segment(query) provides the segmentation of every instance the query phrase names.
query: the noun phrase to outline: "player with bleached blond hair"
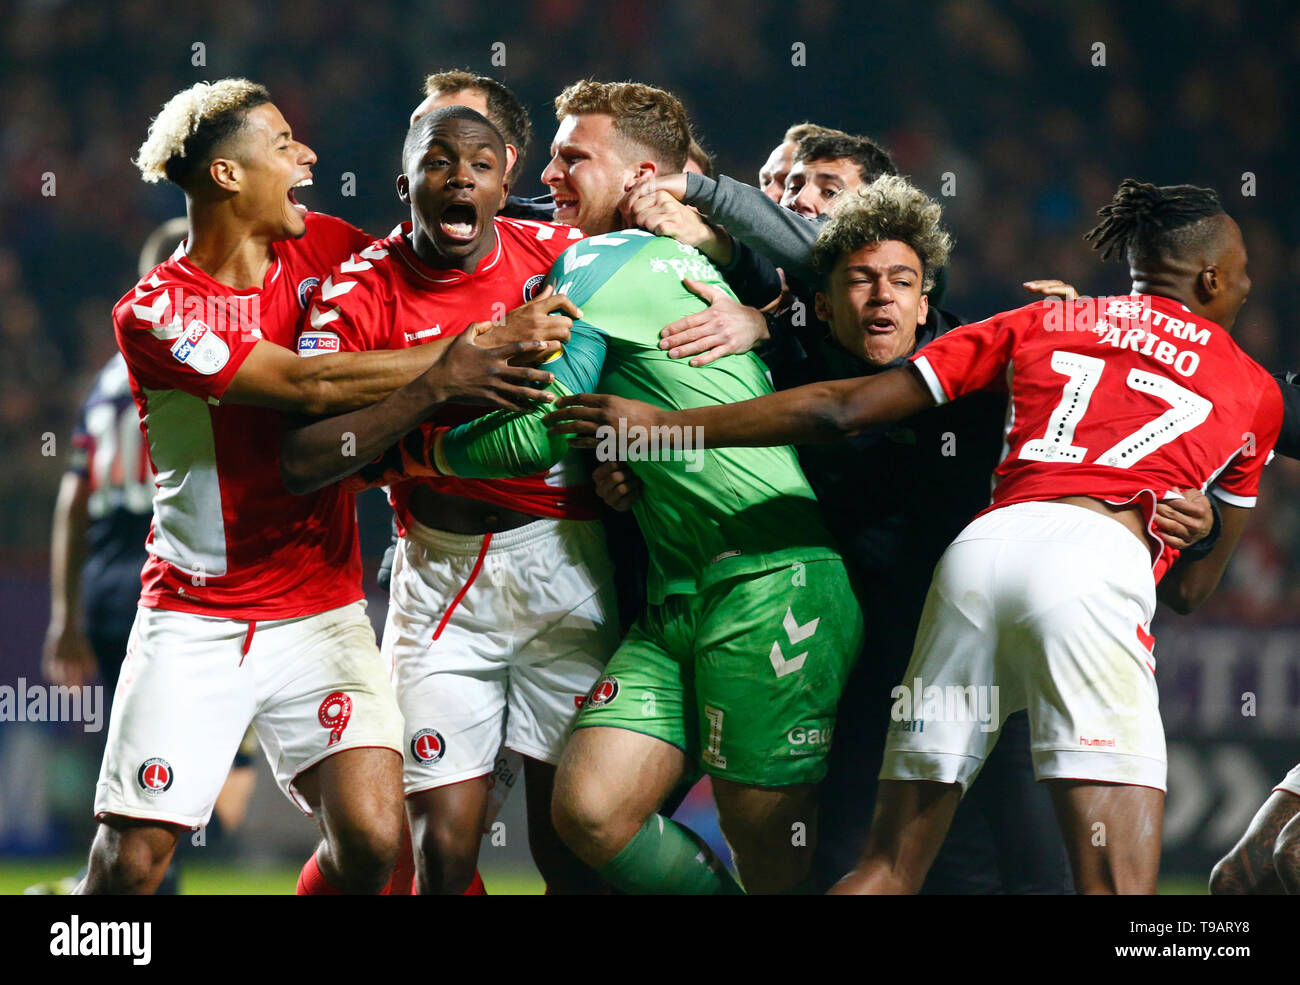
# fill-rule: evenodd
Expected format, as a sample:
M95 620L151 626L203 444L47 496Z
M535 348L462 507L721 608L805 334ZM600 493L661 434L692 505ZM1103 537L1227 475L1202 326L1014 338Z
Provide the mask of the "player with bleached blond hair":
M353 354L333 351L308 360L293 353L299 318L323 273L344 260L366 265L369 237L343 220L307 211L295 191L311 182L315 153L294 136L264 87L242 78L194 85L172 97L153 122L136 162L146 182L169 180L185 193L190 235L174 255L142 279L114 308L114 326L148 445L153 473L153 518L139 604L116 694L95 803L98 827L81 893L153 892L182 831L206 824L236 748L251 721L284 793L320 823L324 842L302 870L302 893L383 892L401 841L401 718L364 609L354 501L335 486L298 498L284 488L278 463L282 412L323 415L361 407L398 391L433 408L451 398L514 406L550 374L507 365L506 359L546 344L530 341L488 350L473 344L473 331L451 344L438 342L412 350ZM547 319L549 337L568 335L562 318ZM512 317L494 341L521 329L521 319Z

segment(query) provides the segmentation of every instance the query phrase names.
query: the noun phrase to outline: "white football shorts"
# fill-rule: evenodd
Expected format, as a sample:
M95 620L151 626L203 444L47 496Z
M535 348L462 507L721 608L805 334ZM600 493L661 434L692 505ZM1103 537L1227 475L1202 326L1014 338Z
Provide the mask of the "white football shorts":
M312 811L294 785L296 777L329 756L352 748L381 747L401 751L403 722L362 600L312 616L252 622L144 607L137 610L110 717L107 745L95 796L95 812L197 827L206 824L250 721L283 791L308 816Z
M1036 502L1001 507L972 521L946 551L935 571L909 667L895 698L880 778L961 783L966 790L983 765L1008 714L1028 708L1034 771L1039 780L1061 778L1165 788L1166 754L1149 629L1156 601L1150 554L1140 541L1116 520L1074 505Z
M557 763L577 711L618 644L617 608L612 568L600 522L541 518L517 529L486 535L459 535L413 524L399 543L394 563L389 609L382 645L405 721L404 784L408 795L491 773L501 747L549 764Z

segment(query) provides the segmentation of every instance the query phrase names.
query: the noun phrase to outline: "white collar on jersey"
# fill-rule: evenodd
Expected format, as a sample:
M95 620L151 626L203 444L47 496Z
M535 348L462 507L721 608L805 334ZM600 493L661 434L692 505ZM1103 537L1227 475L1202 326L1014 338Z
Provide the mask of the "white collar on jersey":
M407 235L412 232L412 223L408 220L401 223L390 233L390 237L400 235L402 248L396 251L407 267L424 280L437 284L449 283L488 272L499 262L503 252L502 238L500 224L496 222L499 217L494 216L493 221L496 228L496 245L492 254L480 262L479 266L473 271L449 271L449 276L435 277L426 272L429 268L416 256Z

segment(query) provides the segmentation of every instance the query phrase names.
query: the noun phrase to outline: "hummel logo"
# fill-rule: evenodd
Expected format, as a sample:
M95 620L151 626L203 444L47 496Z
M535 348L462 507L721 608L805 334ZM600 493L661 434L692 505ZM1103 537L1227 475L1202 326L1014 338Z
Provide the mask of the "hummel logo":
M808 655L807 651L788 659L784 657L779 640L773 642L769 658L778 678L799 671L803 666ZM815 634L820 618L815 618L808 623L801 626L793 615L792 608L787 608L787 612L782 624L791 645L797 645Z
M442 329L439 323L433 326L416 332L408 332L404 333L405 341L409 343L430 337L435 337L441 334Z

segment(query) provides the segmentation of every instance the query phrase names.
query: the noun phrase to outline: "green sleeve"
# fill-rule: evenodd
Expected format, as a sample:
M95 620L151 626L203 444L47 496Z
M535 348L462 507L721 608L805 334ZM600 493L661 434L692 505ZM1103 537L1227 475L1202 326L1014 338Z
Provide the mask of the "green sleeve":
M533 475L548 470L568 452L568 436L549 434L541 419L553 409L554 404L544 403L528 411L497 411L456 427L444 435L440 447L439 468L445 467L454 475L466 478L486 478ZM606 355L607 337L593 326L578 322L573 325L571 337L560 357L544 367L555 374L555 381L545 389L559 397L593 390L599 379Z

